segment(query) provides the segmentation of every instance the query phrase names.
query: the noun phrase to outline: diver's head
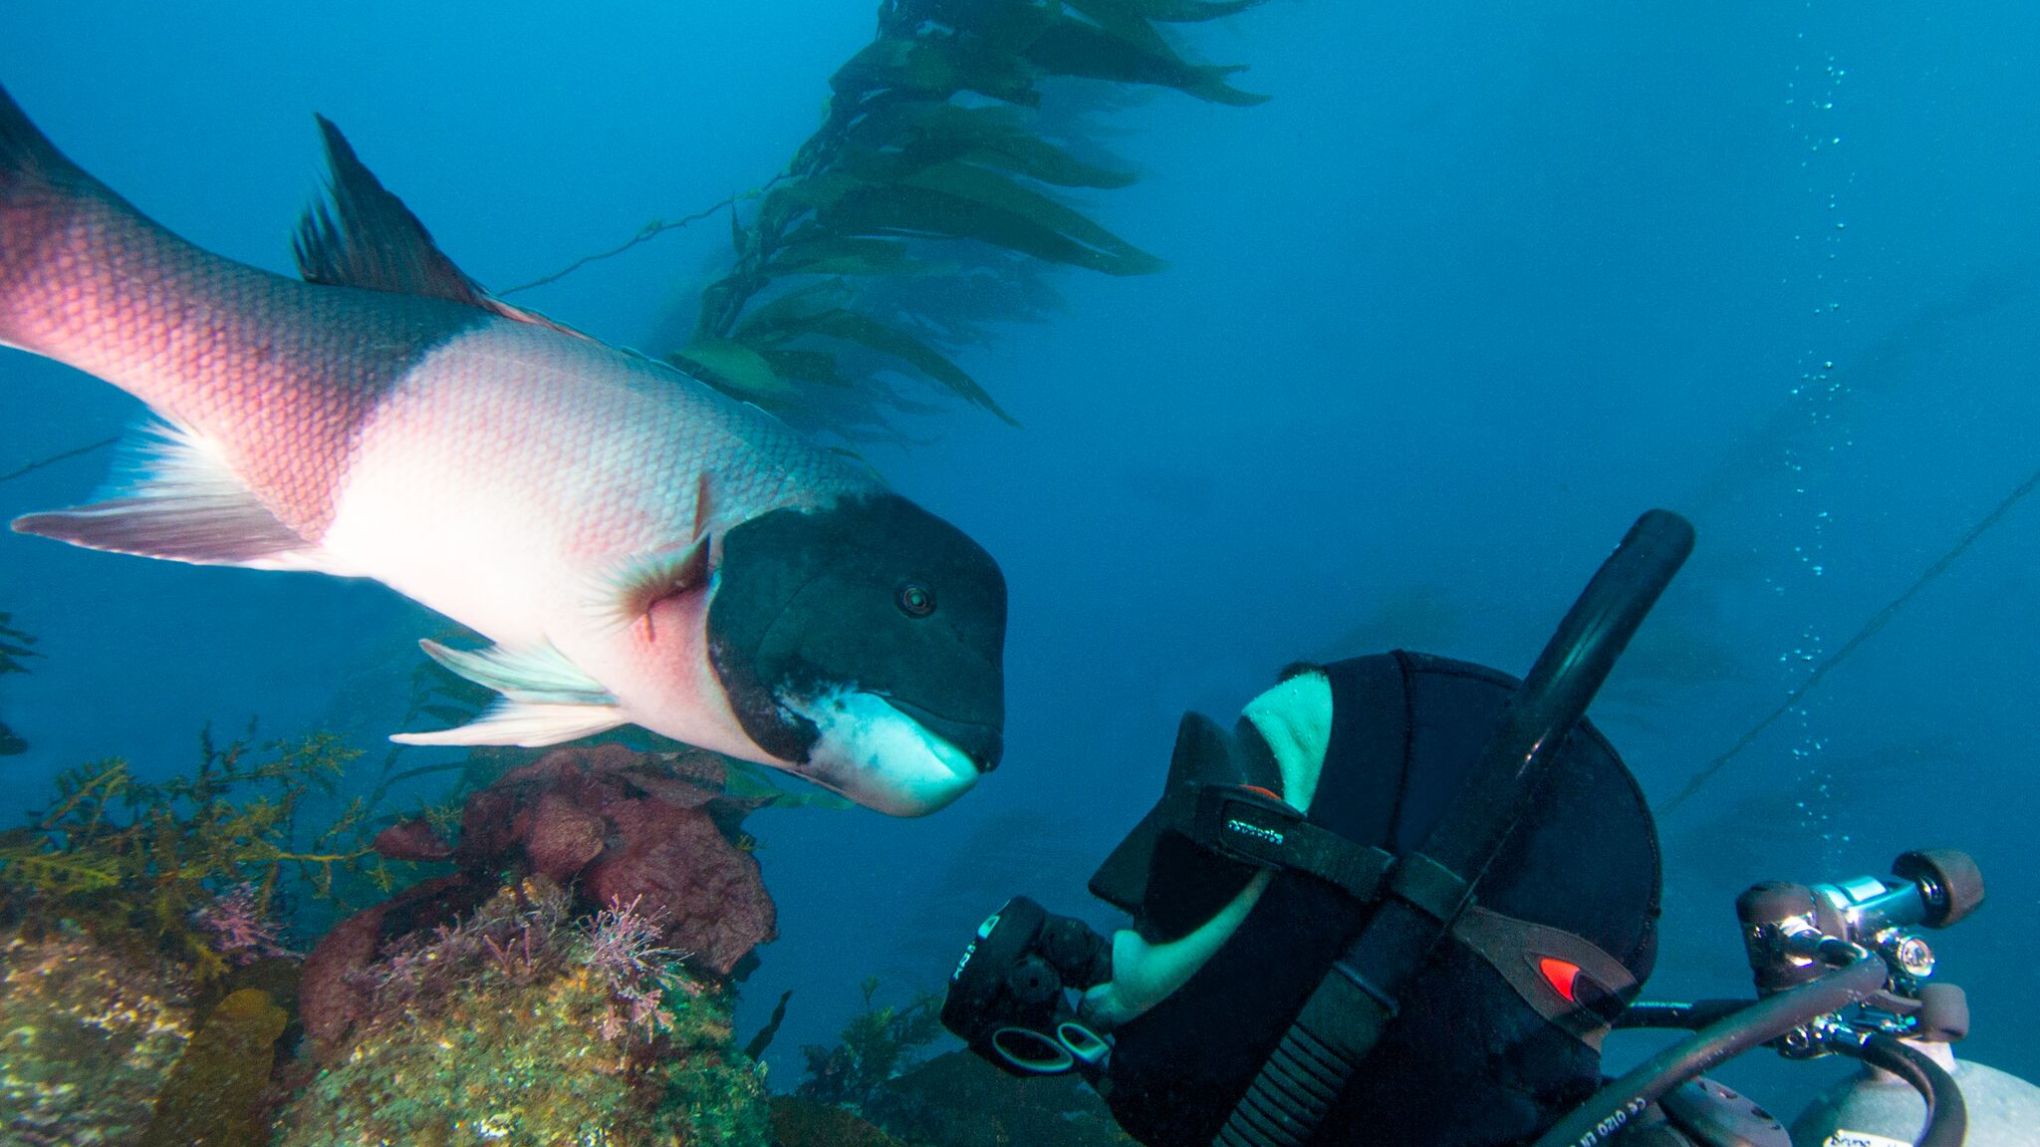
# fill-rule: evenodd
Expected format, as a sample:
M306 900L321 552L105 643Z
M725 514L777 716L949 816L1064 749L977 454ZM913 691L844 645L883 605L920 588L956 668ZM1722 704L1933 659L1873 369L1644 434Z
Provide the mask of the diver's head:
M1380 902L1361 893L1420 845L1454 800L1518 683L1491 669L1424 655L1397 653L1304 670L1256 702L1231 732L1193 713L1182 722L1163 797L1092 878L1092 892L1132 915L1131 925L1111 938L1056 939L1052 949L1084 957L1052 959L1042 945L1049 916L1022 899L987 921L953 979L944 1021L997 1064L1019 1074L1075 1069L1097 1080L1121 1125L1145 1144L1209 1142ZM1400 998L1400 1015L1339 1097L1327 1125L1369 1129L1351 1142L1496 1144L1527 1135L1591 1092L1599 1077L1598 1037L1652 968L1660 870L1648 807L1614 752L1590 725L1580 724L1558 757L1539 797L1481 880L1478 897ZM1045 966L1057 988L1083 992L1080 1001L1039 995Z

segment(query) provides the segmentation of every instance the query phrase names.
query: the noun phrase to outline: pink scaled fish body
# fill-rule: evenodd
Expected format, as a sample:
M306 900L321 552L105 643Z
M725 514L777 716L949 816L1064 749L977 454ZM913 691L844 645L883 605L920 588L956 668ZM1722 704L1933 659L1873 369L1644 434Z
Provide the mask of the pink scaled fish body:
M551 743L630 723L700 746L792 770L889 812L922 812L950 800L996 760L1000 708L982 703L987 656L995 693L1005 594L995 566L965 537L886 490L863 468L802 438L777 419L662 364L600 343L493 300L461 274L324 120L334 201L308 216L297 241L302 283L209 254L159 227L57 152L0 91L0 342L68 363L137 395L164 421L148 475L106 502L20 518L14 528L88 547L191 562L370 577L490 638L493 649L463 652L426 645L447 666L502 693L500 705L471 726L402 738L426 743ZM896 582L961 569L958 607L996 612L995 635L978 621L915 648L967 661L979 684L968 705L941 685L934 705L882 683L889 667L819 665L837 655L784 650L772 622L804 615L793 569L892 564L867 579L888 605ZM796 527L789 540L751 545L759 586L729 591L725 558L735 529L773 516ZM885 540L837 524L908 516L933 546L895 555ZM898 627L854 586L839 611L810 600L814 616L863 613L879 631ZM919 682L929 668L904 649L888 665ZM860 718L831 718L846 695ZM836 534L848 550L825 553Z

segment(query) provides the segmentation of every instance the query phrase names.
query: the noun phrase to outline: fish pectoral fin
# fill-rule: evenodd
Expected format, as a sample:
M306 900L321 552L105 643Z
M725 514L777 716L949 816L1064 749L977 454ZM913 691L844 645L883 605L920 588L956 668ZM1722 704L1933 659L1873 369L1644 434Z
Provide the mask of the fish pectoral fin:
M519 701L504 699L469 724L435 732L393 734L389 739L396 743L420 746L508 745L526 747L544 747L600 733L630 723L613 703L608 705Z
M115 497L87 505L18 517L11 524L16 532L53 538L86 548L199 564L265 569L317 571L348 577L354 573L278 519L245 485L211 444L179 426L160 426L151 431L155 440L145 444L139 464L143 475Z
M513 650L498 646L473 651L457 650L429 640L420 640L420 648L437 663L459 676L503 695L512 701L537 705L616 709L617 701L613 695L549 643ZM627 723L619 718L614 724Z
M646 616L657 601L701 587L709 581L712 537L704 532L687 545L633 556L603 578L596 596L597 612L620 624L633 623Z

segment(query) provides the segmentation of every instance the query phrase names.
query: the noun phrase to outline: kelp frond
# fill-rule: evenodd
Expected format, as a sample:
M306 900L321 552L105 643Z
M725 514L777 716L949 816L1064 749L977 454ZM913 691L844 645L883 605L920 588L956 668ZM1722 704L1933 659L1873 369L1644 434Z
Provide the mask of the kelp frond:
M12 626L12 614L0 611L0 674L15 673L24 673L28 670L22 659L39 655L30 647L35 644L37 638Z
M28 672L23 659L39 655L30 647L37 640L31 635L12 626L12 614L0 612L0 675ZM0 721L0 756L16 755L27 751L27 742L14 732L4 721Z
M1039 113L1047 80L1068 78L1178 91L1213 102L1250 105L1265 98L1233 88L1227 77L1240 69L1193 63L1173 46L1157 25L1212 20L1252 8L1253 0L884 0L875 39L834 73L828 117L742 221L733 217L734 268L703 291L694 337L668 360L719 389L785 415L829 409L823 421L844 432L884 423L878 407L913 409L916 404L882 382L886 374L911 379L1013 421L956 360L956 351L985 337L984 315L963 316L992 280L1027 281L1047 266L1073 266L1119 276L1160 270L1163 261L1104 227L1069 200L1068 189L1115 189L1132 184L1135 174L1097 156L1100 149L1055 138ZM1044 292L1008 283L998 296L1024 299Z

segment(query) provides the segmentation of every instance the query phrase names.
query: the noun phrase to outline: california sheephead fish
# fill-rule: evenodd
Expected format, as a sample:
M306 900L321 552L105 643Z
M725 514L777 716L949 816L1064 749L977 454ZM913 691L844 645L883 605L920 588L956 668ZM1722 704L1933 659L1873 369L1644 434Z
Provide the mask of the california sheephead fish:
M372 578L488 637L495 645L471 652L421 643L446 668L501 694L480 720L451 730L397 735L406 744L545 746L628 724L796 774L888 814L919 815L947 805L1000 760L1006 587L994 559L957 529L890 491L855 461L810 443L781 422L663 364L606 345L489 297L434 246L421 223L367 171L334 125L320 118L330 169L330 199L306 214L294 244L302 283L232 261L183 242L65 158L0 90L0 342L88 371L138 397L161 419L142 477L101 502L15 519L13 529L91 548L187 562Z

